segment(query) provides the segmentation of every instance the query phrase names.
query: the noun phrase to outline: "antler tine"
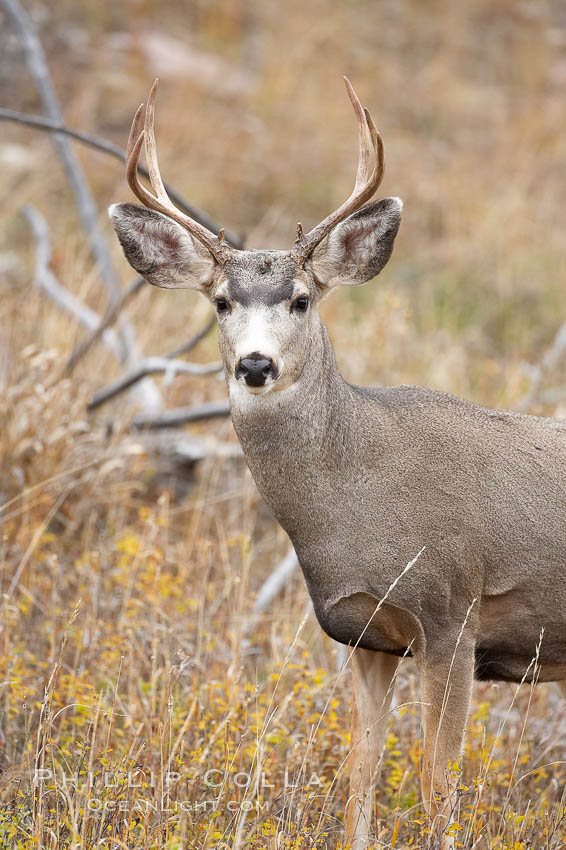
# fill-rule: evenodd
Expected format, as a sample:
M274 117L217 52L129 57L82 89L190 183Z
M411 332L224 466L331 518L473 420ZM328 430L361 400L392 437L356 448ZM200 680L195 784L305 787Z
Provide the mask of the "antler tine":
M374 151L376 163L375 168L375 176L371 178L376 181L376 190L383 179L384 167L384 153L383 142L380 134L376 127L372 117L368 109L364 107L364 111L368 127L370 133L372 146Z
M218 237L206 228L176 208L168 196L161 177L158 164L154 130L154 109L158 80L156 79L150 92L144 121L143 116L143 103L138 109L134 117L127 146L126 165L126 173L128 184L137 198L147 207L161 213L174 220L203 244L220 264L225 263L233 249L225 242L223 228ZM154 194L148 191L138 178L138 167L141 150L144 140L150 181ZM142 122L145 126L141 130Z
M155 101L159 79L160 78L156 78L153 84L149 95L146 109L144 127L145 145L145 149L149 178L156 197L164 201L169 201L159 170L154 129L154 123Z
M138 178L138 165L142 146L144 142L145 132L146 131L142 130L131 148L126 161L126 175L128 184L138 199L148 207L152 207L156 199L145 187ZM132 125L132 132L135 126Z
M138 108L134 116L130 130L126 150L126 162L130 157L134 147L141 133L143 124L143 116L144 104L142 103Z
M367 120L366 111L362 106L356 93L347 77L344 77L345 85L357 119L358 126L359 148L359 159L354 191L358 190L361 187L367 182L370 175L370 170L373 148L371 135Z
M338 224L358 209L372 197L382 180L384 168L383 144L369 111L362 106L349 80L344 76L347 91L355 113L358 125L359 153L358 167L353 191L345 202L311 230L308 234L304 235L300 226L298 229L294 252L301 262L305 261L317 246L334 228Z

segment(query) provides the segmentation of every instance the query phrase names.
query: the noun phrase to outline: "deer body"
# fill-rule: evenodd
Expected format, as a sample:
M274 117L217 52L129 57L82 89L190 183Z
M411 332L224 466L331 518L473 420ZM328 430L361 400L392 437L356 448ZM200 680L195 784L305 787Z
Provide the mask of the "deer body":
M460 629L472 600L476 599L469 623L476 633L476 677L520 682L539 644L541 625L546 627L540 650L539 681L566 677L566 422L492 410L438 392L410 386L376 389L351 386L339 373L323 323L301 380L289 391L257 397L252 405L237 391L231 393L232 419L256 484L295 546L321 627L336 641L400 655L422 651L421 641L438 643L455 622ZM367 619L406 565L425 546L422 555L386 599L383 628ZM413 629L394 637L387 633L391 605L411 614Z
M422 684L424 751L421 778L424 804L434 821L443 850L453 845L445 829L453 810L461 749L474 678L514 681L566 680L566 425L564 421L491 410L435 391L407 386L374 389L352 386L341 376L316 304L336 285L358 285L376 276L389 258L400 221L401 201L392 197L367 205L383 173L383 149L372 119L346 83L359 125L360 155L354 192L346 202L305 236L300 225L293 251L236 251L175 208L166 195L157 165L153 130L154 86L148 104L143 132L141 110L136 114L128 146L127 173L131 188L148 209L128 204L113 205L109 214L131 265L153 285L199 289L217 308L221 351L230 398L233 422L257 486L293 542L322 628L334 639L356 648L350 660L354 675L349 797L346 810L346 841L356 850L367 847L371 832L372 793L377 776L399 656L414 655ZM137 179L137 164L144 137L153 195Z

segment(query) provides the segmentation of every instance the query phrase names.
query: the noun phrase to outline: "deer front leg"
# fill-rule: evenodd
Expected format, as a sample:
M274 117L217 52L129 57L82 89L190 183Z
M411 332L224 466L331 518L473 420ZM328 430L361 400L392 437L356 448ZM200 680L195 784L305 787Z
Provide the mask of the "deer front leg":
M393 679L398 662L398 657L356 648L350 661L353 671L353 704L350 749L348 760L348 770L350 778L350 787L345 820L345 842L354 850L365 850L368 843L372 812L373 794L378 774L388 721L388 714L393 694Z
M474 641L468 634L454 635L453 640L443 639L441 648L428 645L424 658L418 660L422 688L424 731L424 750L421 780L423 802L427 812L433 821L433 829L437 839L435 845L447 850L453 846L452 838L444 834L450 822L456 799L456 790L459 779L457 764L461 756L464 733L471 699L474 671Z

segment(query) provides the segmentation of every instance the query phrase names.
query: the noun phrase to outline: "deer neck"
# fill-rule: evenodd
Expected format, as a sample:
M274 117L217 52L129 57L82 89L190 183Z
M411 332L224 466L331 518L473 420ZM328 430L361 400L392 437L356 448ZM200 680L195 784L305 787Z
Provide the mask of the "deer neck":
M353 388L345 381L338 370L333 349L325 327L321 320L313 339L311 351L300 377L291 387L278 392L274 390L264 395L250 395L244 389L230 384L232 420L254 479L260 491L283 526L289 531L293 523L291 515L296 516L298 495L303 504L311 498L315 499L313 471L320 472L329 465L335 468L352 436L356 419Z

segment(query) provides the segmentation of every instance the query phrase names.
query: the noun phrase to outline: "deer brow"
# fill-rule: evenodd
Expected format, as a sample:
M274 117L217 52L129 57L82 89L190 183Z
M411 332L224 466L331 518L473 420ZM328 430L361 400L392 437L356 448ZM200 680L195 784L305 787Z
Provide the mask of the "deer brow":
M254 303L260 303L266 306L274 306L284 301L288 300L292 297L295 285L293 280L288 280L269 286L262 282L262 285L256 285L252 282L246 286L236 279L231 279L229 282L227 292L230 299L239 303L243 306L249 306Z

